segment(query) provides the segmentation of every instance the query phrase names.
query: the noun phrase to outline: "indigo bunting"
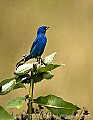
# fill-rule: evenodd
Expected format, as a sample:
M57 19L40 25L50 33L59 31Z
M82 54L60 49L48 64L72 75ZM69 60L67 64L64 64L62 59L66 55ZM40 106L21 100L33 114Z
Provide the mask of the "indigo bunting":
M41 56L43 53L46 45L47 39L45 34L47 30L49 27L45 26L42 26L38 28L37 33L36 39L34 41L31 48L30 53L29 55L25 56L24 57L24 58L19 61L16 65L16 67L17 67L23 64L27 61L33 58L36 58L37 60L37 61L41 59Z

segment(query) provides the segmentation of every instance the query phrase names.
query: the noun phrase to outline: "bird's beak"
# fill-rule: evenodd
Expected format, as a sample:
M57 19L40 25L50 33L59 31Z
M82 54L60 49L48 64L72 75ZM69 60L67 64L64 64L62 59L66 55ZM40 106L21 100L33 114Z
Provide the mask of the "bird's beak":
M51 27L47 27L46 30L50 28Z

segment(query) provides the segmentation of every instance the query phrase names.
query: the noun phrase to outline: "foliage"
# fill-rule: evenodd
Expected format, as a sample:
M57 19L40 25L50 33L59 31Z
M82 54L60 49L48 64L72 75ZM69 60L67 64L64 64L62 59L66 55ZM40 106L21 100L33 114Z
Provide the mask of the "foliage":
M27 99L28 103L28 108L27 112L28 116L29 117L25 116L29 119L28 120L32 119L32 113L36 113L35 112L35 111L33 112L33 103L35 103L41 106L43 106L47 108L51 113L55 115L60 116L74 115L75 112L80 109L79 107L71 103L65 101L61 98L54 95L48 94L50 95L44 96L40 96L37 98L33 99L34 84L38 83L36 82L41 82L41 81L46 79L47 80L51 80L54 76L52 72L52 70L61 66L64 66L64 64L54 64L53 61L55 57L56 53L57 52L55 52L44 58L43 62L44 64L36 62L32 63L24 64L20 66L15 70L14 75L12 78L3 80L2 81L0 84L0 95L4 95L7 94L12 91L19 88L26 88L25 85L25 84L29 84L29 91L28 95L21 97L16 97L11 99L7 104L7 108L15 108L20 109L23 105L23 104ZM6 113L7 118L10 120L14 119L13 118L10 114L6 112L2 106L0 109L1 113L0 111L1 116L0 117L4 117L3 113ZM6 120L6 118L4 119L1 120Z
M14 119L1 105L0 108L0 120L14 120Z
M25 97L16 97L14 98L9 101L8 100L7 107L8 108L15 108L20 109L25 101Z
M44 106L48 109L54 114L59 116L63 115L61 116L70 115L74 115L74 111L75 112L80 109L80 108L75 105L74 105L71 103L65 101L61 98L54 95L48 94L50 95L38 97L37 99L34 99L34 102L39 104L40 105Z

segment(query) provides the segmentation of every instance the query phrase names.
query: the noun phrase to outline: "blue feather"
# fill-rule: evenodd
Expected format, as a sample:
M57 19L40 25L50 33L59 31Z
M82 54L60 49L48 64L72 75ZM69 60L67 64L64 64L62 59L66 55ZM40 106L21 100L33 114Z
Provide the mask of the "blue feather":
M40 57L43 53L46 45L47 40L46 35L45 36L46 30L50 27L42 26L40 27L39 27L37 32L37 36L32 45L30 52L29 56L28 54L26 58L25 57L25 62L32 58L36 58Z

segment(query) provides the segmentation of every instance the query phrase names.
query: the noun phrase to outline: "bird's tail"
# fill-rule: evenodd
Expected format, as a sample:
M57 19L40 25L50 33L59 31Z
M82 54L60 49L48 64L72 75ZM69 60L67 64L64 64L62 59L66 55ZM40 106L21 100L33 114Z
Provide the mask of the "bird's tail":
M16 69L21 65L22 65L30 59L32 58L31 54L27 55L28 56L24 55L22 59L16 64Z
M21 65L25 63L25 61L23 57L16 65L16 69Z
M25 57L25 61L26 63L29 59L33 58L31 54L30 54L26 56Z

